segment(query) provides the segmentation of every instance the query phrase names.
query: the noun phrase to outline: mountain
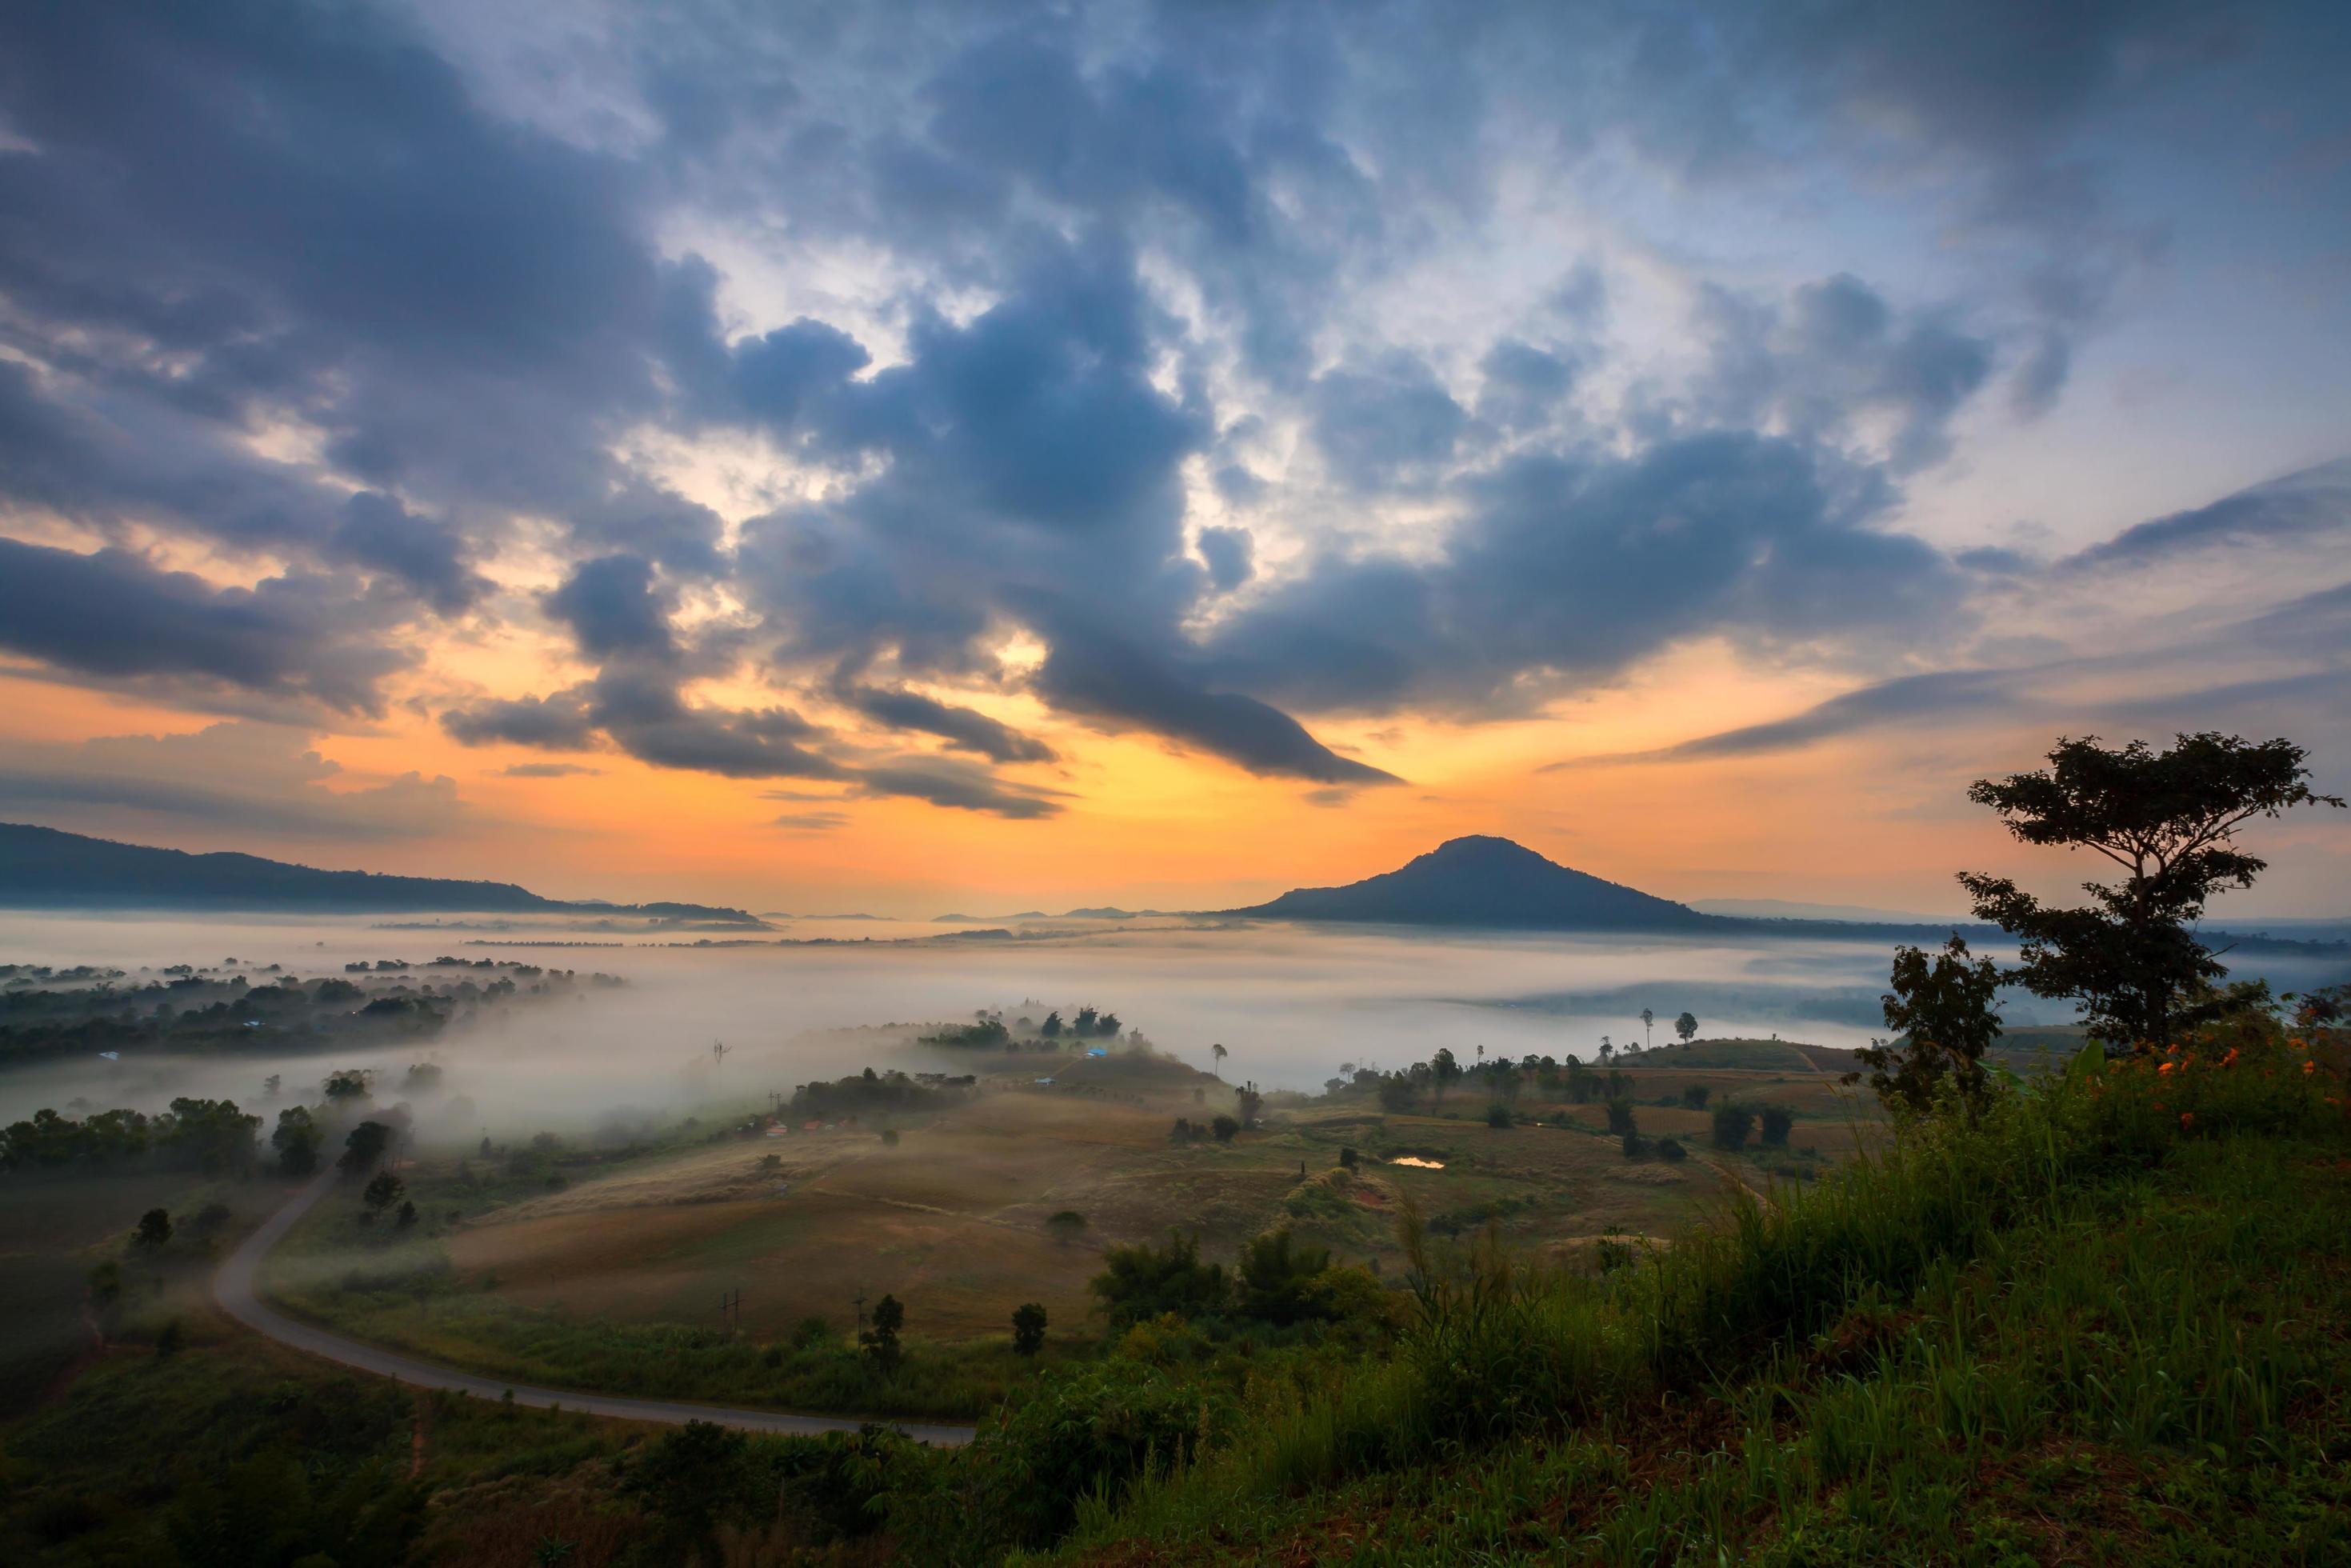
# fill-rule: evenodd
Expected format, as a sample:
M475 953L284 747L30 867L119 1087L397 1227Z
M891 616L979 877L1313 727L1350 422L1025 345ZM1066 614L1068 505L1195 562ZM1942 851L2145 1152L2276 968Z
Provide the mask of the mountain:
M638 904L549 899L512 883L326 871L235 852L191 853L174 850L132 845L26 824L0 824L0 907L151 907L354 912L490 912L587 915L630 915L675 924L765 928L765 923L742 910L670 902Z
M1397 870L1340 887L1293 890L1267 904L1225 914L1288 919L1528 929L1681 930L1724 928L1737 924L1567 868L1504 838L1473 836L1451 840Z

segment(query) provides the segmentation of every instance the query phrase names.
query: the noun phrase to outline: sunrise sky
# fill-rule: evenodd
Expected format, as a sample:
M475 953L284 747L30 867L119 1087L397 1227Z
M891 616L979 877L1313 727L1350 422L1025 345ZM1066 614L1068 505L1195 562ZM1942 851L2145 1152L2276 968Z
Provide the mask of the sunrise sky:
M1209 908L1385 869L1453 834L1490 831L1652 893L1952 910L1961 865L2063 885L2091 868L2013 851L1961 793L1973 776L2030 766L2057 736L2220 729L2304 743L2321 789L2351 787L2351 16L2343 5L643 5L435 0L412 5L0 7L0 820L338 866L518 881L544 893L914 915L1092 904ZM2275 868L2242 909L2351 914L2351 813L2312 812L2254 834Z

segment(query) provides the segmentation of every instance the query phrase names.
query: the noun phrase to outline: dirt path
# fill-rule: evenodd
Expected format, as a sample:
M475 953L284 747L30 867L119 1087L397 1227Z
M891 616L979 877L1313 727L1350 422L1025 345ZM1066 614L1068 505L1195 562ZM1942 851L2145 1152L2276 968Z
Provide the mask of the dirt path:
M419 1388L449 1390L538 1407L559 1407L608 1417L674 1425L698 1420L758 1432L805 1435L859 1430L861 1421L539 1387L474 1375L351 1340L283 1314L261 1301L255 1285L260 1261L294 1224L326 1194L335 1178L331 1171L313 1181L242 1242L214 1277L214 1297L225 1312L250 1329L292 1348ZM892 1423L899 1432L918 1440L943 1446L959 1446L973 1437L974 1427L953 1424Z

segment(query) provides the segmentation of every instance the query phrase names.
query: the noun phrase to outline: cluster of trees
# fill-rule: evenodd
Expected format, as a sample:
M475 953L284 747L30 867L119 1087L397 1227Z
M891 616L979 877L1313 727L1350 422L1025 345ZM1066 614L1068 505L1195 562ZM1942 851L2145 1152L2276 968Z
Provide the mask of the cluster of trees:
M1298 1242L1286 1226L1247 1242L1233 1268L1201 1260L1197 1237L1172 1230L1165 1243L1112 1247L1103 1254L1104 1269L1089 1284L1111 1326L1121 1329L1170 1316L1187 1322L1223 1318L1282 1325L1356 1316L1379 1299L1380 1285L1363 1270L1335 1266L1328 1250Z
M1231 1115L1219 1113L1208 1122L1195 1124L1187 1117L1177 1117L1171 1131L1170 1141L1176 1147L1183 1148L1211 1140L1219 1145L1228 1145L1241 1129L1241 1124Z
M120 971L43 971L56 984L0 990L0 1063L112 1051L161 1051L207 1052L268 1047L316 1049L338 1042L430 1037L469 1010L522 995L546 995L567 989L577 982L574 973L498 960L441 959L422 967L496 970L486 983L473 977L412 987L404 978L371 989L345 977L263 977L258 984L244 973L194 970L188 965L171 966L145 983L118 987ZM71 984L72 977L99 973L94 984ZM601 974L596 983L620 983ZM365 963L347 971L368 972Z
M880 1113L919 1113L945 1108L967 1099L977 1080L969 1074L952 1079L937 1075L925 1075L925 1082L894 1070L880 1073L869 1066L861 1072L831 1082L812 1082L796 1087L784 1113L791 1120L830 1120Z
M2004 973L1955 934L1936 955L1914 946L1897 948L1882 1009L1893 1037L1859 1052L1871 1088L1899 1114L1921 1112L1945 1092L1972 1105L1990 1086L1982 1059L2001 1032L1994 998L2003 984L2076 1004L2087 1033L2113 1051L2158 1053L2213 1019L2269 1000L2259 982L2226 984L2226 969L2194 931L2211 896L2223 890L2250 888L2267 862L2240 849L2234 836L2245 824L2308 804L2344 809L2345 800L2313 789L2305 749L2283 738L2261 743L2209 732L2179 735L2172 748L2158 751L2141 740L2108 749L2094 737L2062 740L2047 754L2047 768L1975 781L1969 798L1996 812L2013 839L2033 846L2087 850L2119 868L2119 881L2085 883L2089 905L2053 909L2004 877L1960 873L1976 915L2020 939L2020 964Z
M1051 1011L1038 1028L1038 1037L1050 1040L1061 1039L1066 1032L1072 1039L1115 1038L1123 1028L1117 1015L1108 1012L1098 1013L1092 1006L1079 1009L1066 1027L1058 1010Z
M114 1109L75 1120L46 1108L0 1132L0 1168L56 1169L71 1166L112 1166L141 1163L214 1174L237 1174L251 1168L261 1117L243 1113L233 1101L174 1098L168 1112L152 1117L133 1110Z

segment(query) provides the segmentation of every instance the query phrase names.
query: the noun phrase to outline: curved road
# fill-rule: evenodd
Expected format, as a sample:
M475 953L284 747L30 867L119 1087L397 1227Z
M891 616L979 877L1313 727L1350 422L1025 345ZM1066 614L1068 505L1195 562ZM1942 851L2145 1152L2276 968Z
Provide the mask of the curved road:
M456 1391L494 1400L510 1396L517 1405L563 1408L610 1417L675 1425L699 1420L759 1432L800 1435L856 1431L859 1421L536 1387L451 1369L355 1341L287 1317L261 1302L255 1287L259 1261L333 1184L332 1171L319 1176L245 1239L214 1276L213 1294L223 1310L256 1333L298 1350L408 1385ZM888 1423L904 1435L932 1445L956 1446L971 1440L975 1429L969 1426Z

